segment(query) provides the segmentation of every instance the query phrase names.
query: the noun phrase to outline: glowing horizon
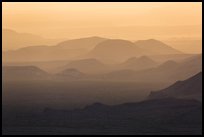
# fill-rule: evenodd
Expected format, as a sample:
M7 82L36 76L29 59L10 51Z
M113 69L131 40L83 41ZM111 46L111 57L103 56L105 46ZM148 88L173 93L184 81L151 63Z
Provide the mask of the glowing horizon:
M198 40L202 41L202 2L58 2L60 3L52 2L18 2L2 2L2 23L3 21L2 28L11 29L21 33L30 33L48 38L65 39L72 39L86 37L96 36L108 38L112 38L125 39L134 41L142 39L156 39L164 41L168 41L176 39L186 40L187 39ZM184 51L190 51L197 52L201 50L201 44L198 49L195 50L188 47L188 50L185 50L185 47L178 47L174 46L174 48L180 49Z

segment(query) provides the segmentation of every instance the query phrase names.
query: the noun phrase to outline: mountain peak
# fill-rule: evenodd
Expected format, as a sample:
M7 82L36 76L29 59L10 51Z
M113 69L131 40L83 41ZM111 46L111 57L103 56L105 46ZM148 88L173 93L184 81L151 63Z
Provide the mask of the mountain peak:
M152 54L180 54L181 52L164 43L158 40L154 39L149 39L145 40L139 40L135 42L135 45L143 49L148 51Z
M121 62L127 60L128 58L141 55L143 52L143 50L137 47L135 47L134 43L131 42L131 41L119 39L108 39L110 40L106 40L96 45L94 49L89 52L89 56L91 57L98 58L98 59L106 61L107 60L115 62Z
M102 42L108 39L96 36L91 36L93 37L87 37L75 39L67 40L60 43L56 45L56 46L68 49L91 49L95 47L95 46L101 42Z
M154 44L152 43L156 44L155 43L165 44L166 46L166 44L158 40L154 39L148 39L144 40L139 40L134 43L145 43Z
M91 37L86 37L83 39L107 39L102 37L96 36L89 36Z
M156 42L163 43L161 41L154 39L148 39L146 40L140 40L138 41L142 41L145 42L143 41L150 42Z
M142 56L137 58L135 57L130 58L123 63L121 64L123 68L127 68L137 70L149 68L156 66L157 64L155 61L150 58L146 56Z
M135 44L127 40L117 39L110 39L105 41L104 41L100 43L95 47L98 48L111 47L109 46L113 47L116 47L117 49L120 48L131 47Z

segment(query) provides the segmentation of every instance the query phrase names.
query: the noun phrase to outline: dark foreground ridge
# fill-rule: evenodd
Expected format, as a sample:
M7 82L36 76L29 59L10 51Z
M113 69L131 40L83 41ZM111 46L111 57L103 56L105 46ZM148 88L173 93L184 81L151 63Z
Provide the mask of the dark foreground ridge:
M8 115L3 113L3 134L71 134L111 134L115 135L124 134L130 134L143 135L147 134L154 135L179 135L202 134L202 105L199 101L193 100L182 99L168 98L164 98L166 99L149 100L137 103L127 103L119 105L111 106L98 103L88 106L82 109L66 110L61 110L49 108L44 109L43 111L35 114L33 113L19 113L13 114Z

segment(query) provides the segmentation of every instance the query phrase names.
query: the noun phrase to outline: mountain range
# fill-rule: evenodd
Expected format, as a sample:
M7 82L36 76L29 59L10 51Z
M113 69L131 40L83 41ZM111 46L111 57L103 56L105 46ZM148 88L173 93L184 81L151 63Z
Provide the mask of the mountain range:
M4 50L16 49L25 47L29 46L42 45L53 45L61 41L61 39L50 39L46 38L36 35L29 33L20 33L10 29L2 29L2 40L3 50L6 51Z
M202 71L202 55L198 55L182 60L184 61L177 62L170 60L163 63L158 63L146 56L131 58L122 63L114 65L107 65L96 59L91 58L87 59L76 60L70 61L66 64L61 66L54 74L64 75L64 77L72 75L72 71L69 70L74 70L74 73L81 74L83 73L83 75L77 75L80 76L86 75L85 79L118 80L122 80L146 82L168 82L172 83L178 80L184 80ZM24 77L23 72L29 72L31 66L5 66L3 69L3 75L5 72L5 77L15 75L15 77ZM43 71L39 68L34 66L32 70L33 71L37 70L35 73L38 73L38 70ZM33 72L27 74L32 76ZM46 72L47 74L51 76L53 75ZM23 73L15 73L20 71Z
M141 81L147 82L148 81L152 81L159 82L166 81L173 82L179 80L184 80L202 71L202 55L198 55L196 56L190 57L180 62L171 61L171 60L165 62L154 67L141 70L137 70L127 69L117 70L107 73L105 75L101 76L106 79L128 80Z
M11 50L3 52L3 62L14 62L16 61L21 62L25 62L26 60L33 61L42 61L61 60L65 60L91 58L99 59L99 60L107 62L122 62L132 57L137 57L145 55L163 55L180 54L182 53L170 47L163 43L156 40L148 40L141 42L136 42L136 44L132 42L127 40L117 39L109 39L97 37L87 37L89 38L84 38L65 41L60 43L53 46L42 45L34 46L30 46L22 48L15 50ZM160 47L163 50L159 51Z

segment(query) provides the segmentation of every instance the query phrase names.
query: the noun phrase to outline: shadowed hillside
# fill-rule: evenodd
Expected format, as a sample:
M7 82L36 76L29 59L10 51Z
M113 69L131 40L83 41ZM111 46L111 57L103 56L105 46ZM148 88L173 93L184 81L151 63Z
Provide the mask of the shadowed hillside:
M151 92L150 96L149 94L149 99L156 99L172 97L177 98L185 98L196 99L200 101L202 101L202 71L194 76L184 81L179 81L169 87L166 88L160 91Z

